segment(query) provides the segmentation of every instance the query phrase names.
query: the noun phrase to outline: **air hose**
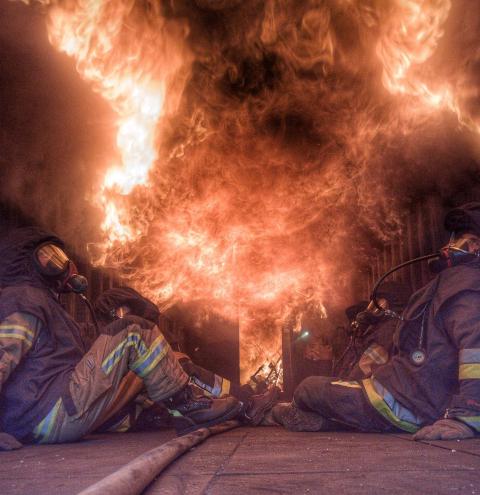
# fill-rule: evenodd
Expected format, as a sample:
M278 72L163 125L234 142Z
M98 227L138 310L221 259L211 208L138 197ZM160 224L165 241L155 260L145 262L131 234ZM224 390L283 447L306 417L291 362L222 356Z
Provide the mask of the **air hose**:
M407 261L395 266L389 270L377 280L376 284L373 288L371 296L371 300L374 304L376 308L386 315L395 318L402 319L402 317L395 312L391 310L382 308L378 302L377 297L377 293L380 286L385 279L391 274L400 269L415 263L435 258L439 258L439 253L433 253L427 255L421 256Z

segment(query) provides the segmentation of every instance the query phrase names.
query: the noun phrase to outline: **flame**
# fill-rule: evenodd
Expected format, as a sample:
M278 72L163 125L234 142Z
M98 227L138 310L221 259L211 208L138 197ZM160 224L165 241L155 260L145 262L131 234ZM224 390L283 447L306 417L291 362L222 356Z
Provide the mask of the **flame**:
M463 96L456 93L455 88L446 81L441 82L435 81L429 82L424 79L433 79L422 72L422 66L430 60L435 53L439 43L444 34L444 27L452 7L451 0L395 0L392 4L392 11L383 25L382 34L376 48L377 55L382 62L383 68L382 82L384 86L390 93L410 96L414 97L428 108L436 110L444 108L455 113L460 123L474 132L480 133L480 124L467 116L461 109L458 99Z
M461 123L477 131L480 127L461 109L458 85L437 77L432 68L451 8L451 0L394 0L387 2L359 0L292 2L288 0L260 2L256 10L247 2L237 2L224 12L205 13L209 2L169 2L122 0L42 1L48 8L48 34L53 46L75 59L78 72L111 106L115 114L117 156L109 165L95 197L103 212L101 226L105 239L97 261L118 269L126 281L167 310L174 302L198 300L226 317L240 320L242 373L244 379L276 353L284 324L298 325L309 303L320 320L335 297L344 304L354 292L349 283L359 261L368 256L358 246L359 226L384 241L399 231L401 202L392 196L388 181L378 181L378 168L386 174L382 152L392 140L409 132L441 109L455 111ZM377 90L380 64L386 95Z
M170 27L159 13L150 17L133 2L111 2L99 0L84 0L77 2L53 3L48 13L48 33L50 42L59 50L75 58L78 72L110 103L118 118L116 124L116 142L120 160L108 168L97 196L97 201L105 212L101 227L106 235L105 249L111 248L116 242L124 243L132 241L142 234L142 229L130 227L130 213L119 196L129 195L137 186L148 186L149 173L158 157L158 148L155 141L159 122L167 111L166 102L167 88L171 79L188 61L188 56L181 42L188 32L183 25L169 33ZM141 35L129 25L133 18L143 14ZM153 10L156 4L150 3ZM180 47L174 46L179 41ZM169 94L171 100L176 99Z
M435 52L439 41L443 35L443 26L448 16L451 6L450 0L395 0L394 4L393 13L383 27L384 33L377 46L377 54L383 62L383 72L382 81L385 87L393 94L406 94L419 97L426 103L436 107L444 103L448 95L448 91L433 92L428 86L416 77L409 77L416 67L427 61Z

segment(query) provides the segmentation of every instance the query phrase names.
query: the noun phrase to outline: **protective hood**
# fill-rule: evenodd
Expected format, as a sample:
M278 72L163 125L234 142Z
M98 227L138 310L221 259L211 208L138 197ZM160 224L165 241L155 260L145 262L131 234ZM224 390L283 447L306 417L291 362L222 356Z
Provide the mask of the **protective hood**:
M123 306L129 306L131 315L139 316L147 320L157 323L160 313L156 305L151 301L147 299L130 287L120 287L106 290L98 297L94 304L94 310L97 318L104 322L109 322L114 319L113 312L114 310Z
M40 287L47 287L46 283L37 270L33 260L33 253L36 247L44 243L49 242L57 245L63 248L64 244L62 240L52 233L47 232L37 227L26 227L13 230L4 235L0 239L0 287L12 286L25 284Z

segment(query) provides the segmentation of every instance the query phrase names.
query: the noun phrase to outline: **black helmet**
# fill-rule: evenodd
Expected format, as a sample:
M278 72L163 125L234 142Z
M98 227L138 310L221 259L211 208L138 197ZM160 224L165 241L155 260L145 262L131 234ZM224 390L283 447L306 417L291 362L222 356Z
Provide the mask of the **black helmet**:
M157 324L159 319L160 313L156 305L151 301L144 297L134 289L129 287L120 287L106 290L97 298L94 304L94 309L96 317L103 322L108 322L112 321L116 318L115 314L115 310L122 307L128 307L131 315L138 316Z
M471 233L480 236L480 202L470 202L451 210L445 215L444 226L447 231L457 233L455 234Z

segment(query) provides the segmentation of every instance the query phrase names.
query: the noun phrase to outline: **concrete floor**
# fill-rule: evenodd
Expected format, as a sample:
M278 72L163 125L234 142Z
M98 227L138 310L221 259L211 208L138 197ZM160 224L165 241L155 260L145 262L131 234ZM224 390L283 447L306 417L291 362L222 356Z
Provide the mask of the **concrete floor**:
M450 442L417 443L410 440L408 435L386 435L343 432L333 433L292 433L279 428L240 428L210 438L177 460L144 492L148 495L171 494L198 494L225 495L268 493L329 494L480 494L480 439ZM77 493L142 453L174 437L173 431L160 431L153 433L108 434L93 436L77 444L44 446L29 446L15 452L0 453L0 494L5 495L68 495Z

